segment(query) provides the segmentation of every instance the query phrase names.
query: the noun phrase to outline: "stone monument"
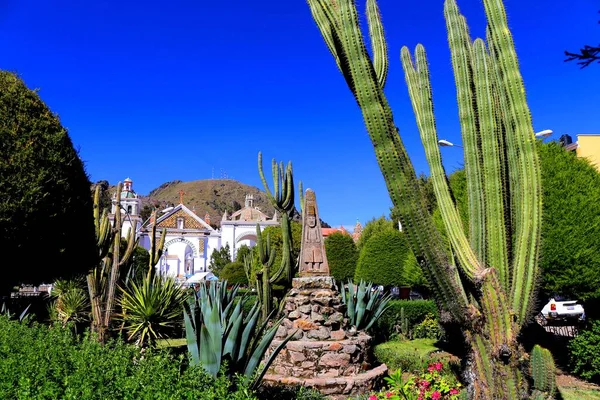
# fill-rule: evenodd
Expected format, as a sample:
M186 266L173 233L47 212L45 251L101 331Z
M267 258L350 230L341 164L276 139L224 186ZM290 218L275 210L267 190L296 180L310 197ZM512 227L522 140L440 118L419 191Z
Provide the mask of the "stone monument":
M292 289L284 300L284 318L271 345L271 350L277 347L288 335L293 334L293 338L286 345L276 358L264 379L265 383L271 385L298 385L312 387L327 395L332 399L347 399L349 395L363 394L370 392L387 371L385 364L373 368L371 345L371 337L350 327L345 316L345 308L333 279L330 275L314 190L306 189L303 211L303 225L301 251L299 261L299 278L293 278Z

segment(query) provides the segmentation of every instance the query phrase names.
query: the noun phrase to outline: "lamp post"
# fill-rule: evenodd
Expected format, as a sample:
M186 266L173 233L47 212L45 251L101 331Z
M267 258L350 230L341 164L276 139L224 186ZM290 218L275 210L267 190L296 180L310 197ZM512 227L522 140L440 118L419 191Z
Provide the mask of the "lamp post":
M439 140L438 141L438 145L442 147L458 147L463 148L463 146L455 144L447 140L443 139Z
M535 136L537 138L544 138L548 137L553 134L553 131L548 129L535 133L534 137Z

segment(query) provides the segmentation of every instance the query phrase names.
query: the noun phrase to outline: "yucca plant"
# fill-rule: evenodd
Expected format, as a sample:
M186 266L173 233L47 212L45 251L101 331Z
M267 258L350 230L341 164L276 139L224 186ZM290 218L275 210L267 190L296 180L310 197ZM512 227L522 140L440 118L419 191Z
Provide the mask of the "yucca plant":
M377 320L389 307L389 302L391 299L391 295L383 295L381 290L377 287L374 287L372 283L367 283L362 279L355 290L352 280L348 280L347 289L342 283L340 291L342 297L342 301L346 306L346 314L351 325L355 327L357 331L368 331Z
M154 275L150 277L146 276L139 282L131 281L128 286L120 287L121 294L120 305L122 312L118 316L123 322L128 340L134 340L137 345L143 347L155 345L157 339L169 338L181 324L181 310L186 297L186 291L179 286L173 278Z
M190 298L189 302L185 304L184 319L188 349L191 365L199 365L213 376L217 376L221 368L226 364L226 372L230 377L239 374L251 380L251 388L256 389L260 384L264 375L272 362L292 336L288 337L272 351L267 359L261 364L282 320L272 322L268 320L260 321L260 309L257 302L245 316L243 309L248 298L244 294L236 303L237 286L227 292L227 282L210 282L200 286L198 293Z
M59 322L64 326L70 322L79 323L84 322L89 320L90 310L90 305L89 296L85 288L85 283L81 280L76 279L72 280L58 280L54 283L52 291L50 296L53 301L50 306L52 308L51 315L55 321Z
M485 40L471 38L466 19L460 12L455 0L444 0L444 10L457 90L458 107L463 140L469 204L469 230L464 228L450 192L439 149L428 63L424 47L417 44L414 57L406 47L402 49L401 57L409 93L431 174L434 190L450 245L450 249L428 210L413 167L394 121L394 115L384 92L388 73L387 45L376 0L366 0L371 55L367 49L354 0L307 0L313 17L338 67L361 110L387 188L413 250L426 274L445 321L452 321L460 326L470 353L464 377L469 384L470 397L478 399L520 399L530 396L518 338L521 327L529 320L539 275L538 260L541 219L541 178L532 122L516 52L502 0L483 0L488 23Z

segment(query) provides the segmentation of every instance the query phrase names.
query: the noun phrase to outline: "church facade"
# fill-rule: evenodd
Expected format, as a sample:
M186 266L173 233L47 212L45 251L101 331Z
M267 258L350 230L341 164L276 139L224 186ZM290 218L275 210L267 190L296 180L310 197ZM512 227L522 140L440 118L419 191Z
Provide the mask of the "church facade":
M121 197L121 211L124 230L122 235L126 236L129 227L134 228L140 240L139 245L149 250L151 246L153 225L157 226L157 237L166 228L166 235L163 254L156 267L158 273L172 276L181 281L193 279L201 280L211 276L209 265L212 252L228 245L230 250L230 258L234 260L240 247L244 245L252 247L256 244L256 224L262 230L269 226L278 226L277 214L270 218L255 206L252 195L246 195L244 207L231 215L226 213L222 216L220 229L213 228L210 224L210 218L208 214L202 218L184 204L183 193L180 193L180 200L177 206L167 208L145 222L141 220L140 213L142 207L141 200L133 188L133 181L128 178L124 181ZM113 219L116 212L116 199L113 195L113 203L110 218Z

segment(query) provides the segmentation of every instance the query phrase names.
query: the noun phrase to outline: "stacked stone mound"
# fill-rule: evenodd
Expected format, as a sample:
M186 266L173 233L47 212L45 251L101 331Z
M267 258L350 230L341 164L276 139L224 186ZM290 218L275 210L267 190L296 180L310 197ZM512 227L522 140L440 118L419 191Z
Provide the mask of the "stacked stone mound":
M267 384L301 385L315 388L333 399L346 399L348 395L368 393L374 387L387 371L387 366L381 365L372 369L371 344L371 337L350 327L345 316L345 308L340 295L335 289L332 277L304 277L293 279L293 287L285 301L285 317L271 346L275 348L289 335L293 333L293 337L276 358L264 379Z

